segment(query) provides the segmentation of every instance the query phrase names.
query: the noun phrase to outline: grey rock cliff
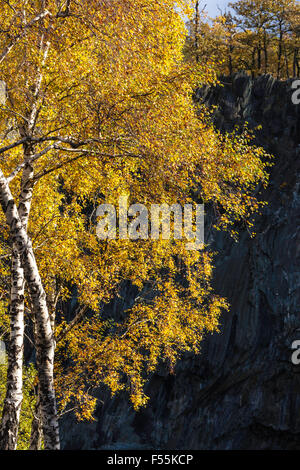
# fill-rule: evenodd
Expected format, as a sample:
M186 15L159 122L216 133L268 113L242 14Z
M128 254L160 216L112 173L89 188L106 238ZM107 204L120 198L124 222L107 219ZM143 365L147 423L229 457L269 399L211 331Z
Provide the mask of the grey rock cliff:
M153 377L146 390L152 399L147 408L138 413L133 411L125 395L111 400L106 393L99 392L100 399L96 414L97 420L94 424L84 423L77 424L70 416L61 424L64 448L83 449L94 448L133 449L300 449L300 367L291 363L291 343L300 337L300 196L299 163L300 141L300 107L292 104L291 82L279 82L267 75L254 80L242 73L231 79L224 79L224 87L198 90L195 98L216 106L215 123L221 130L230 130L236 125L247 121L252 128L262 123L263 129L257 132L257 142L275 155L269 188L263 191L263 197L269 204L257 221L256 229L258 236L251 240L247 233L242 233L239 243L235 243L225 234L214 235L214 246L220 252L216 262L215 291L227 297L231 304L231 311L223 315L221 333L208 337L204 342L201 355L197 357L185 357L178 366L175 375L170 376L163 370Z

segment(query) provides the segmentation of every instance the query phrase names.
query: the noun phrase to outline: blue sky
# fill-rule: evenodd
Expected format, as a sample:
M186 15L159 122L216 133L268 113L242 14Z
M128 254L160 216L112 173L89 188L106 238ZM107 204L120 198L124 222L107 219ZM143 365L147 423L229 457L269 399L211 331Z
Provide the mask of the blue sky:
M202 3L203 7L206 3L207 7L206 8L210 16L214 17L215 16L219 14L218 7L217 9L218 5L222 10L227 6L230 1L231 0L202 0Z

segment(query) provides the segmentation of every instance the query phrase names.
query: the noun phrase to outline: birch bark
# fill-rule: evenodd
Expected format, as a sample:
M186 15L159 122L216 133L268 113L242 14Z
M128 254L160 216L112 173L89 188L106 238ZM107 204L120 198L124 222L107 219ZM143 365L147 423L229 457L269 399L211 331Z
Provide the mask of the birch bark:
M12 252L11 273L10 318L10 337L8 349L8 361L7 376L6 395L3 408L0 435L0 450L16 450L18 435L20 415L23 397L22 386L23 388L23 361L24 339L24 290L25 286L24 273L21 263L21 259L16 245L14 243ZM25 146L24 151L24 157L25 164L22 177L21 190L18 210L21 222L25 230L27 230L32 198L34 169L30 163L32 155L32 148Z
M46 300L46 296L39 273L31 242L24 227L20 216L6 179L0 169L0 203L8 224L13 243L17 248L21 260L33 307L36 324L36 346L37 364L40 394L40 407L43 426L43 432L45 449L56 450L60 449L59 434L59 429L57 415L55 393L53 379L53 371L55 343Z
M10 315L10 339L8 347L8 363L7 376L6 395L3 408L0 438L0 450L15 450L17 446L17 442L21 407L23 398L22 388L23 384L23 347L24 325L24 274L21 262L21 258L15 245L12 252L11 273L11 292Z

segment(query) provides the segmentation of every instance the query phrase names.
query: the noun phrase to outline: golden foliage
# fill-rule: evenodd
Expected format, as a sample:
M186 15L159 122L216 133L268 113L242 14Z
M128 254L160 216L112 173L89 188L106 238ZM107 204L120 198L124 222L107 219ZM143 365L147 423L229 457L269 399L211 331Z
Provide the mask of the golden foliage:
M136 409L147 402L143 389L146 379L164 359L172 369L181 354L188 351L198 353L204 333L217 331L220 310L228 308L226 301L214 295L211 287L212 255L208 252L187 252L183 241L112 241L108 243L97 240L94 219L95 209L101 202L116 203L121 195L128 195L131 202L152 203L191 203L194 197L215 207L220 216L217 223L220 228L230 228L235 234L235 223L240 220L251 226L251 217L260 205L251 194L259 182L267 183L264 150L249 145L252 137L246 129L243 135L222 135L215 130L203 108L196 111L192 98L195 85L215 82L214 63L193 65L182 60L186 34L184 23L172 0L99 0L71 2L70 11L57 16L57 1L46 1L47 15L24 33L24 12L29 25L40 12L40 1L1 1L1 30L10 32L0 36L0 51L9 45L12 37L15 45L1 64L0 78L6 82L9 100L0 109L0 133L3 137L2 145L11 146L13 136L4 134L9 124L14 128L15 140L25 135L35 155L41 154L34 162L35 183L29 229L40 271L50 304L57 313L56 335L60 340L57 347L56 382L62 412L72 403L80 419L91 418L95 405L92 389L103 382L114 393L127 388ZM139 295L123 322L108 322L101 317L102 306L113 299L125 280L139 289ZM71 297L75 285L80 306L88 307L90 313L69 330L60 310L61 302ZM0 164L8 177L24 160L24 142L5 152ZM20 180L19 174L10 184L14 195L18 199ZM28 124L33 107L39 110L29 133ZM2 248L9 253L7 234ZM182 1L175 3L185 9L189 7ZM8 274L1 265L1 279Z
M208 21L207 16L203 14L199 21L196 17L191 23L191 33L186 45L186 55L190 60L195 59L208 62L214 58L219 73L230 75L240 70L248 71L254 76L264 73L270 73L279 78L288 78L298 76L300 71L299 59L300 6L298 0L236 0L228 4L231 10L220 12L219 16Z

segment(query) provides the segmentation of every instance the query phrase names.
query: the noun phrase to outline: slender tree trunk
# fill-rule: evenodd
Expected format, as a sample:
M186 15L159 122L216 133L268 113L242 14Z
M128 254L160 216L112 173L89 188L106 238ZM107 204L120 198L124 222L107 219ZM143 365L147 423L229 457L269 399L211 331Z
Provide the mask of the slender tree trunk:
M6 395L3 408L0 438L0 450L15 450L17 447L17 443L20 414L23 397L22 389L23 383L23 358L24 316L24 273L21 264L21 258L15 245L13 248L11 268L11 293L10 316L10 339L8 349L8 363L7 376Z
M293 65L293 77L299 77L299 68L300 70L299 63L299 48L297 47L296 46L294 50Z
M286 70L286 78L289 79L290 77L289 64L289 60L287 48L285 46L284 51L285 62Z
M55 341L51 326L49 314L46 300L46 296L38 269L31 242L23 225L6 179L0 169L0 203L6 218L10 231L13 242L17 247L19 252L34 311L36 326L36 346L37 364L40 393L40 402L45 449L55 450L60 448L59 433L54 385L53 380L53 372Z
M282 57L283 35L282 26L280 23L280 31L278 49L278 56L277 73L277 79L280 79L281 75L281 63Z
M231 43L228 48L228 61L229 75L232 76L233 74L233 61L232 56L234 51L234 47Z
M257 63L258 73L262 72L261 71L262 61L262 50L261 41L259 41L257 53Z
M0 449L5 450L15 450L17 447L17 443L20 415L21 408L23 397L23 360L24 338L24 272L21 263L21 259L16 246L14 246L12 255L11 274L10 322L10 339L8 349L8 361L7 378L6 395L3 409L0 436ZM33 167L29 164L25 166L22 177L21 189L19 205L19 215L24 228L27 229L32 199L33 183ZM32 152L30 148L25 148L25 161L30 159Z
M195 45L196 61L198 64L199 60L199 35L200 19L199 4L199 0L197 0L195 6Z
M27 228L32 199L34 171L30 161L35 149L29 144L24 144L24 158L25 166L23 171L19 205L17 210L5 178L0 170L1 190L0 201L8 221L13 242L11 305L11 336L9 348L8 378L7 393L4 407L1 431L0 435L1 439L0 446L7 449L16 449L20 411L22 400L22 374L24 319L24 273L27 280L28 286L32 301L36 326L36 342L37 364L39 380L39 407L43 425L45 447L49 449L59 449L59 438L54 388L53 383L54 339L48 313L46 298L35 260L30 240L27 235ZM25 136L32 135L35 128L43 74L42 67L38 69L30 114L27 121L26 128L20 128L20 134ZM40 48L43 55L42 66L45 65L50 44L44 41L44 31L41 31ZM41 7L45 8L44 0Z
M41 450L43 434L42 431L42 420L41 416L40 399L40 393L39 388L38 386L37 397L37 401L35 407L35 411L31 429L30 445L29 450Z
M293 60L293 77L296 77L297 75L297 64L298 52L298 48L295 47L294 49Z
M252 53L252 66L251 64L252 69L251 72L252 78L255 78L255 57L257 48L255 48L257 47L253 48Z
M268 48L267 33L268 32L264 31L264 59L265 65L264 63L264 68L266 75L268 72L268 65L269 67L268 60Z
M23 398L23 361L24 339L24 272L21 263L21 259L17 248L14 244L12 251L11 270L11 285L9 315L10 319L10 338L8 348L8 362L7 373L6 394L3 407L0 431L0 450L16 450L17 444L20 416L21 409Z

